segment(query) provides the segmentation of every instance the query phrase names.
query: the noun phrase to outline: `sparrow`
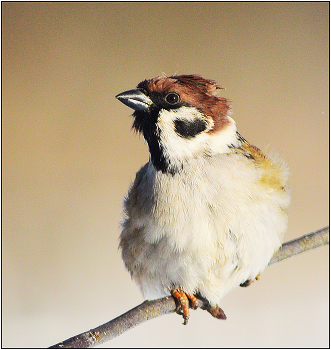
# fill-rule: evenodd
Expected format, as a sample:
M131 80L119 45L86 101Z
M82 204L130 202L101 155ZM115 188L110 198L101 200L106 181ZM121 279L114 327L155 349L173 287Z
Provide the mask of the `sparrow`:
M208 303L208 311L217 318L226 319L225 313L219 306L223 297L236 286L247 286L261 275L275 252L280 248L287 225L287 208L290 202L290 195L287 187L288 167L278 155L268 156L247 141L238 133L235 122L230 116L230 101L217 93L221 88L215 81L196 75L162 75L139 83L135 89L118 94L116 98L134 111L133 129L142 134L149 148L150 159L137 173L124 201L124 216L120 238L120 247L125 265L146 299L154 299L170 295L174 297L186 325L189 318L189 307L197 308L199 298Z

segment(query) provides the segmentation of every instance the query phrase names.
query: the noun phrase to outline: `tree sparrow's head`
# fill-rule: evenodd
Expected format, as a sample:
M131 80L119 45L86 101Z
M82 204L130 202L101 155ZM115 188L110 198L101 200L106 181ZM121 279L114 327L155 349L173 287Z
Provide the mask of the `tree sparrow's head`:
M232 118L228 115L230 107L227 99L216 95L218 89L222 89L212 80L205 79L197 75L175 75L169 77L163 76L145 80L138 84L137 88L119 94L115 97L131 108L135 110L133 128L137 131L142 133L149 147L151 161L156 169L166 173L174 174L182 170L186 163L192 159L201 156L212 156L213 154L226 153L239 142L236 133L236 126Z

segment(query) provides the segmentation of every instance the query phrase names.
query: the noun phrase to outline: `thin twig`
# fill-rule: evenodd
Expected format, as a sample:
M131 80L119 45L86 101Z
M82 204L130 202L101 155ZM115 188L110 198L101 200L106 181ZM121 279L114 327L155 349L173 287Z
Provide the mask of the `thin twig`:
M100 326L66 340L49 348L90 348L108 341L118 336L132 328L144 322L162 315L175 312L176 310L176 303L171 296L151 301L147 300L141 304L122 315ZM329 226L322 229L288 242L284 243L281 249L275 253L269 264L270 265L303 252L310 250L329 243ZM203 301L199 300L199 307L205 309L206 305Z
M329 244L329 226L315 232L287 242L283 244L281 248L276 252L269 263L270 266L275 263L288 258L309 250L316 248L322 245Z

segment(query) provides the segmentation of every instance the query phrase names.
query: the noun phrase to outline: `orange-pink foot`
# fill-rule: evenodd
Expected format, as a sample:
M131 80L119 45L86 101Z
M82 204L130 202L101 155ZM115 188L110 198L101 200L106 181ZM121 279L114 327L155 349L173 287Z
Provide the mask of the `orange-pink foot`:
M178 313L182 313L184 320L184 324L185 326L188 322L189 318L189 308L191 302L191 304L192 309L197 309L198 305L198 301L196 297L192 294L186 293L182 290L178 289L173 289L172 291L171 289L171 294L175 300L178 305L177 310Z

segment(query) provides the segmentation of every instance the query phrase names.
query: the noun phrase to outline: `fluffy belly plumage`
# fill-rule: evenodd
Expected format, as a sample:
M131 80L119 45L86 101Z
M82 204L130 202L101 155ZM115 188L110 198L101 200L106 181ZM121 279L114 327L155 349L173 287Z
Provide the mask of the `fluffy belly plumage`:
M189 176L169 177L168 182L159 171L152 176L153 170L148 164L142 169L135 186L140 195L136 195L134 186L125 204L128 215L123 224L121 243L123 258L133 278L139 285L146 299L153 299L168 295L172 289L181 289L190 294L200 294L212 304L218 304L224 295L247 280L252 280L265 269L274 252L280 247L287 223L287 216L277 200L277 193L259 194L254 186L258 186L250 174L246 174L246 183L241 180L242 186L236 186L236 176L228 177L226 171L231 165L223 162L222 171L226 180L215 183L211 180L208 186L197 183L191 183ZM204 173L214 176L205 164ZM162 182L162 189L158 186Z

